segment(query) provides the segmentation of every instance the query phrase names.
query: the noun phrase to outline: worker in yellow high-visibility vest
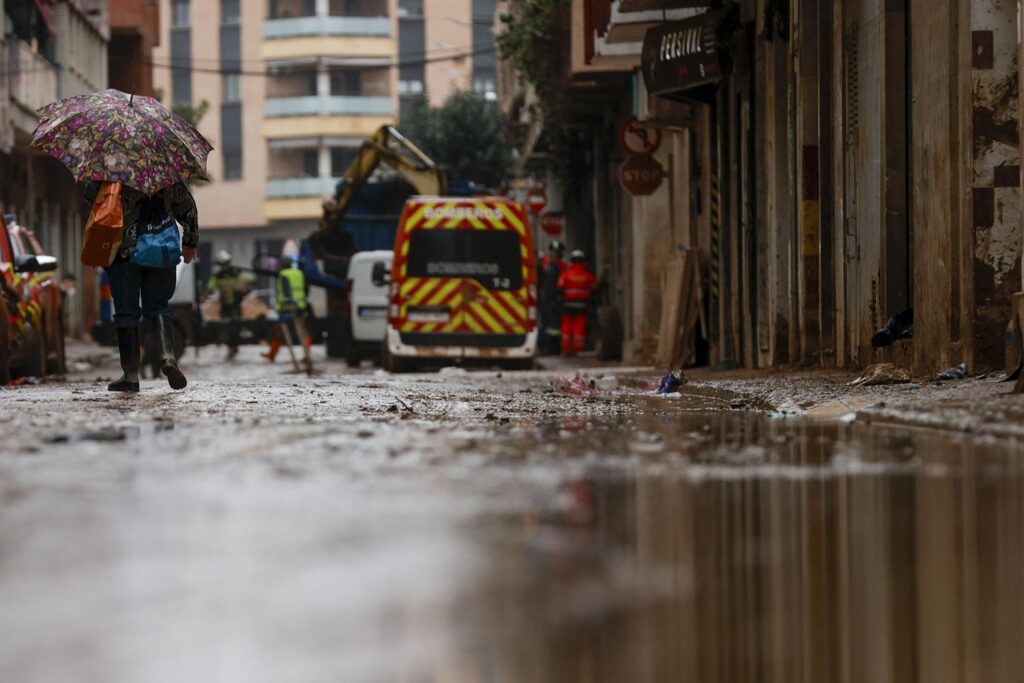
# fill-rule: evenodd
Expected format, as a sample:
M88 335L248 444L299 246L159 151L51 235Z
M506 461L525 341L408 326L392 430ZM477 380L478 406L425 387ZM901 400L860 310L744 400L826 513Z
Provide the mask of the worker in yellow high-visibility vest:
M308 373L313 369L311 354L312 339L308 333L304 318L308 308L307 289L304 273L296 265L294 259L288 256L283 256L276 280L276 292L275 307L281 327L282 338L276 338L270 341L270 350L263 356L272 362L283 345L287 343L290 351L292 343L290 329L294 329L303 346L304 353L303 366Z

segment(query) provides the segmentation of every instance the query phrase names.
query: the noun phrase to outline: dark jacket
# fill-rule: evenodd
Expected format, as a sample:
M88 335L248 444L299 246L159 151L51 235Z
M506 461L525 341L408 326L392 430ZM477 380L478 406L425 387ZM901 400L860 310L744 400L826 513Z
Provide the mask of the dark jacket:
M182 246L194 248L198 246L199 238L198 215L196 204L187 187L181 182L160 191L152 196L161 198L164 202L167 212L175 218L182 228ZM146 194L122 184L121 196L125 227L122 245L119 254L121 258L130 258L136 245L139 218L148 198ZM98 194L101 183L95 182L86 182L82 184L82 193L90 204L94 202Z

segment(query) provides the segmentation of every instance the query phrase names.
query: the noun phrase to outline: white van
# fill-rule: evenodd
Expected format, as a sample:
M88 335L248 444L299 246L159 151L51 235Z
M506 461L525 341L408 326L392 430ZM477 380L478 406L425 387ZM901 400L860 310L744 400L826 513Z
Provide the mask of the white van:
M350 367L357 367L365 358L379 362L382 344L387 332L388 316L388 284L375 284L373 278L374 267L379 264L378 268L390 268L394 257L393 252L389 250L358 252L350 259L348 271L351 332L346 352L346 361Z

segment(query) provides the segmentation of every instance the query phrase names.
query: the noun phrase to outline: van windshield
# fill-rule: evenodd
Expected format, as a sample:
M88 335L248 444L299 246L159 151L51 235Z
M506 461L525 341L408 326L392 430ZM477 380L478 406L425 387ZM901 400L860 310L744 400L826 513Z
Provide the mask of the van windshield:
M519 234L508 230L500 231L454 230L434 229L414 231L410 238L407 272L409 277L427 277L470 278L478 281L489 289L506 290L519 290L523 285Z

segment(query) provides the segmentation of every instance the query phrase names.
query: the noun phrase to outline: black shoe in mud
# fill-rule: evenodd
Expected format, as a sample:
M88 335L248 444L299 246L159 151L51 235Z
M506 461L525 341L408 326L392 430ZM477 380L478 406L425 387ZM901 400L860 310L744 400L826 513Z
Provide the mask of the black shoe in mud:
M113 382L108 385L108 391L114 392L131 393L138 393L140 390L140 386L139 382L132 382L127 380L123 375L121 378Z
M167 379L170 387L175 390L183 390L187 385L187 380L176 361L171 359L165 359L162 364L161 371Z

